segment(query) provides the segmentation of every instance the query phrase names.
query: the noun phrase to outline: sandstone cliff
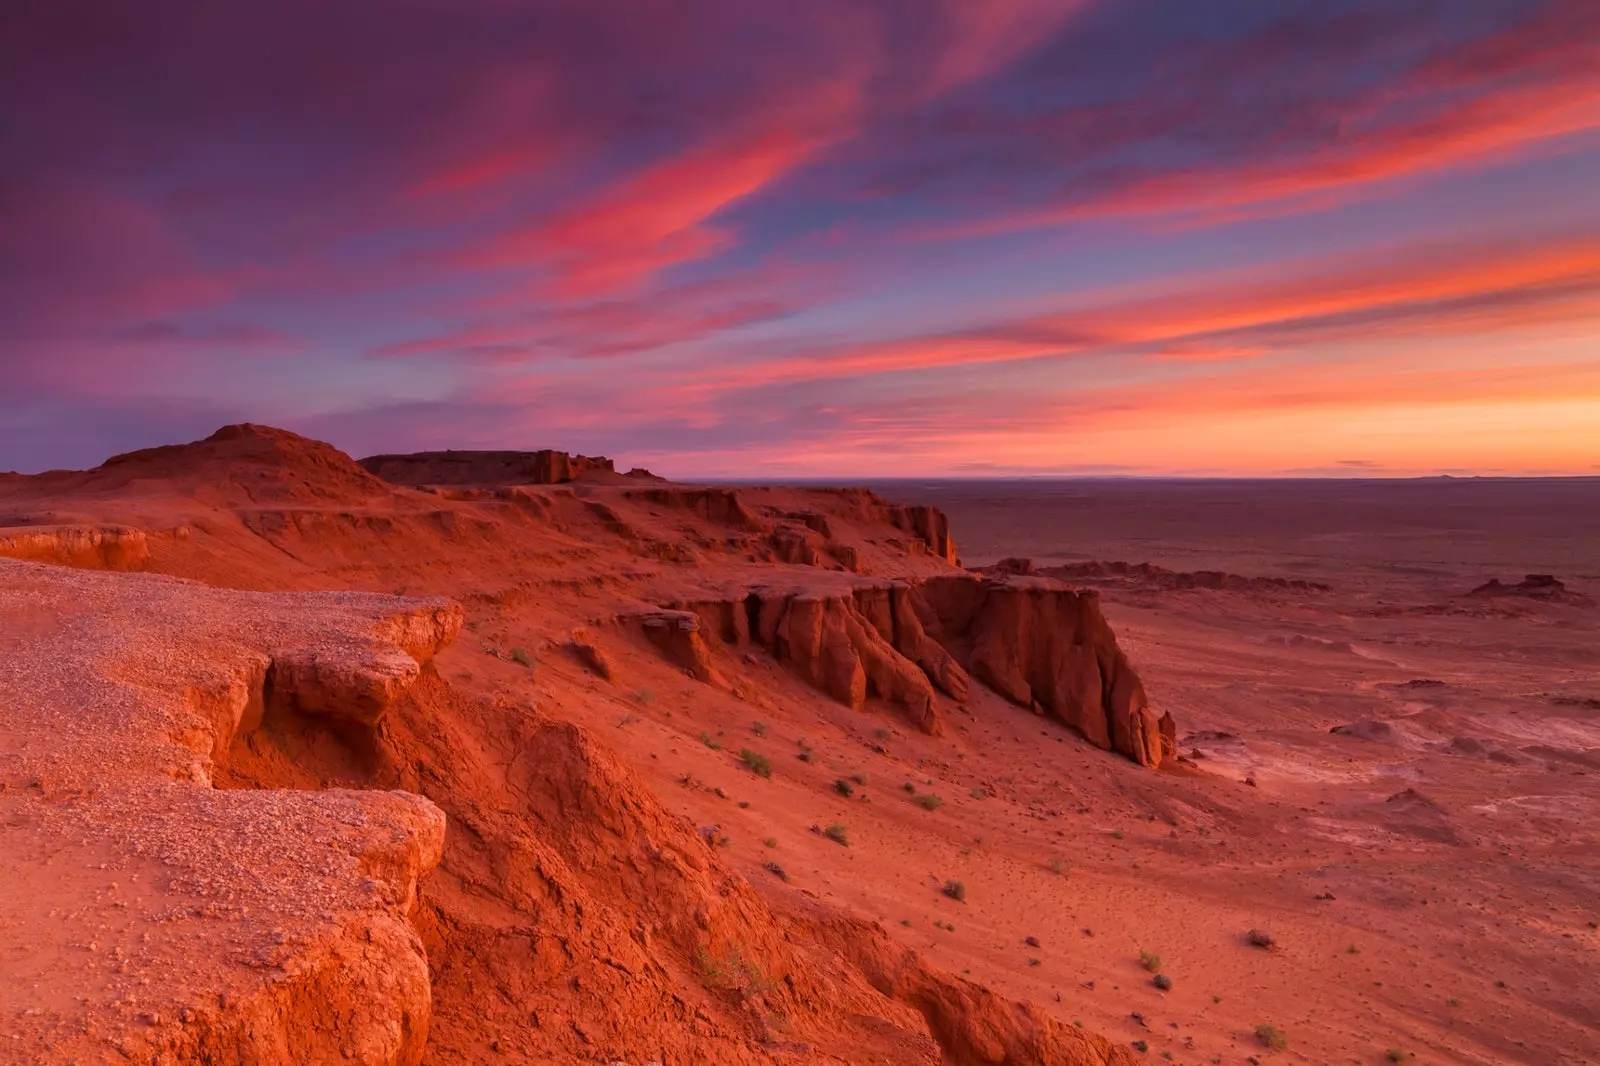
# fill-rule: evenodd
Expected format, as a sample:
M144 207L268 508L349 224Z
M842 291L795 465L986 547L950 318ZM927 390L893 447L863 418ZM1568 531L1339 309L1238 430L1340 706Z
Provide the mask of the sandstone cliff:
M870 699L884 700L925 733L938 735L942 729L935 689L958 703L966 702L972 676L1006 698L1053 718L1095 744L1154 768L1175 754L1175 725L1170 715L1151 710L1141 682L1102 615L1097 594L1047 579L955 574L912 582L815 577L805 585L760 585L667 604L630 616L671 661L701 681L719 681L711 650L719 642L740 651L753 644L767 649L814 687L856 710Z
M371 456L360 460L360 465L373 474L393 483L407 486L518 484L547 485L571 482L584 475L616 473L613 461L604 457L590 457L549 449L533 451L459 451L455 450ZM624 476L649 477L648 471L636 471Z

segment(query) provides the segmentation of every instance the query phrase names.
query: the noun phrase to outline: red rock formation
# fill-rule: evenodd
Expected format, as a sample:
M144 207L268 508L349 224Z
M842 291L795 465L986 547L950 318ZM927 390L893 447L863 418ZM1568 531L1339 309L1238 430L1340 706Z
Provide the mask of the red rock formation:
M102 526L25 526L0 529L0 556L32 561L94 569L135 570L143 568L149 557L148 539L142 530Z
M581 628L573 631L572 636L566 646L587 670L606 681L616 682L616 668L611 656L592 639L587 630Z
M1118 645L1100 610L1098 594L1090 590L1076 590L1048 579L1027 577L932 578L920 586L912 603L931 634L948 648L958 649L972 675L1018 704L1039 707L1098 746L1117 751L1154 768L1175 751L1175 727L1170 714L1158 715L1149 708L1142 684Z
M1480 598L1518 597L1579 606L1593 605L1593 600L1585 595L1569 590L1563 581L1550 574L1527 574L1519 584L1505 584L1496 577L1470 591L1469 595Z
M795 565L818 566L822 564L822 555L813 543L807 529L785 526L774 531L769 539L776 557L778 561Z
M0 677L0 920L11 937L26 929L28 952L0 957L0 1010L32 1061L198 1062L260 1066L317 1061L410 1066L422 1058L432 1010L426 959L408 919L416 905L418 880L439 862L446 830L443 813L418 795L340 790L232 792L215 789L234 741L268 717L309 711L370 724L391 710L432 654L460 622L454 607L368 595L241 593L148 575L108 574L0 560L0 599L8 668ZM317 664L307 673L283 664Z
M741 649L752 641L766 647L813 686L853 709L876 697L898 706L909 720L931 735L942 731L933 686L960 702L969 698L970 675L1016 703L1037 708L1100 746L1153 768L1175 753L1175 725L1170 715L1151 711L1141 682L1100 611L1098 594L1038 578L983 578L973 575L955 575L920 582L829 584L808 588L758 587L717 598L675 603L673 611L647 613L647 634L674 662L698 676L711 676L709 649L700 633Z
M486 451L454 450L369 456L358 461L365 469L391 483L411 486L464 485L563 484L588 474L615 474L613 461L604 457L589 457L548 449L535 451Z
M665 507L687 510L717 524L764 534L769 528L768 523L752 512L734 489L671 486L667 487L629 490L623 493L624 498Z
M931 553L959 566L959 555L950 531L948 518L938 508L925 505L905 505L889 504L887 508L890 523L920 538L927 546Z
M659 649L667 659L701 682L721 684L721 678L711 663L710 651L700 633L699 619L693 611L659 610L636 616L645 636Z

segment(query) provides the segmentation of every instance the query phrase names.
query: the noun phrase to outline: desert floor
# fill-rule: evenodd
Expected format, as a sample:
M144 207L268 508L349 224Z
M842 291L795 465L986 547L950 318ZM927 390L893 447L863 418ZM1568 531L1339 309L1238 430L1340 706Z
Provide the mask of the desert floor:
M838 710L828 722L781 699L724 700L689 682L624 698L562 699L561 713L586 720L646 770L669 804L729 834L728 857L771 892L805 891L872 917L946 966L1177 1063L1242 1062L1247 1056L1306 1063L1594 1063L1600 1052L1600 609L1582 597L1600 595L1600 482L984 482L875 484L886 497L945 508L968 566L1024 555L1042 564L1116 560L1325 583L1330 589L1164 590L1138 578L1102 580L1107 613L1158 705L1176 713L1188 766L1153 774L1098 752L986 692L946 741ZM1519 582L1524 573L1552 573L1567 584L1571 602L1465 595L1490 577ZM747 747L769 754L778 770L769 782L744 773L728 754ZM848 826L850 847L837 847L806 829L835 822ZM1255 1037L1258 1025L1281 1029L1287 1048L1272 1054ZM1157 956L1172 989L1157 989L1140 953ZM462 674L477 669L466 643L446 656ZM780 887L761 865L781 863L794 889ZM964 903L941 894L947 879L963 883ZM933 812L912 801L930 792L943 801ZM1252 929L1269 934L1271 948L1251 946ZM860 775L850 799L832 787Z

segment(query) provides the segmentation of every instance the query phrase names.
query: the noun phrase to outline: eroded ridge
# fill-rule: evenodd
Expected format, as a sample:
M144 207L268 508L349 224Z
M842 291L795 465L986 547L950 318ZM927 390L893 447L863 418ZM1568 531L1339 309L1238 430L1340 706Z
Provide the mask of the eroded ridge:
M0 958L1 1059L12 1062L95 1061L125 1055L146 1061L415 1063L421 1058L430 1016L429 970L410 922L419 876L440 861L445 816L429 801L404 792L218 790L211 782L235 735L275 713L324 714L350 730L369 729L459 627L460 611L448 603L349 593L266 594L221 590L167 577L92 572L0 559L0 851L0 918L10 948Z
M844 574L818 575L803 583L787 581L709 591L628 616L665 657L700 681L721 683L712 649L764 647L816 689L857 710L874 698L891 705L926 734L943 732L939 694L960 705L967 701L973 679L1018 704L1069 727L1095 745L1154 768L1175 754L1176 727L1171 714L1151 709L1141 681L1102 614L1098 594L1044 577L960 573L920 580L876 580Z

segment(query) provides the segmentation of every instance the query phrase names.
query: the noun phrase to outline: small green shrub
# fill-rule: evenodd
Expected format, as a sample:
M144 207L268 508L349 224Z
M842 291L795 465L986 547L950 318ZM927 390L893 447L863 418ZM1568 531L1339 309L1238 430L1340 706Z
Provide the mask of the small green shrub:
M1173 986L1173 982L1168 976L1163 973L1156 973L1152 980L1153 985L1160 990L1165 991L1169 991Z
M1161 967L1161 960L1160 956L1143 950L1139 951L1139 961L1142 968L1149 972L1154 973L1159 971Z
M752 723L751 729L754 734L759 737L765 736L767 731L766 723L759 721Z
M944 895L959 902L965 902L966 892L964 885L961 881L953 880L947 880L941 890Z
M903 790L909 794L914 794L916 790L914 783L908 781L903 784Z
M918 806L926 810L931 811L939 809L942 805L942 800L939 796L929 793L924 793L914 797L913 802Z
M699 738L703 745L712 750L720 750L722 745L713 739L708 732L702 731Z
M842 846L850 847L846 827L838 823L834 823L823 829L823 835L828 839Z
M789 878L782 866L776 862L770 860L763 863L763 868L776 877L784 882L788 882Z
M1385 1054L1386 1059L1393 1063L1400 1063L1404 1062L1411 1057L1409 1053L1402 1049L1398 1048L1388 1048Z
M854 791L854 786L847 779L839 778L834 783L834 790L839 794L847 798L853 795Z
M1284 1031L1274 1026L1267 1024L1262 1024L1255 1027L1255 1034L1258 1040L1265 1046L1273 1050L1284 1050L1287 1046L1287 1037Z
M763 841L763 845L768 848L776 848L778 843L775 838L767 838Z
M532 668L534 665L534 659L530 652L524 647L516 647L511 650L510 656L513 662L523 667Z
M750 749L741 749L740 758L744 766L759 776L770 779L772 773L770 761L763 755Z
M1252 928L1247 935L1247 941L1252 946L1264 949L1269 949L1275 946L1275 939L1271 934L1263 930Z

